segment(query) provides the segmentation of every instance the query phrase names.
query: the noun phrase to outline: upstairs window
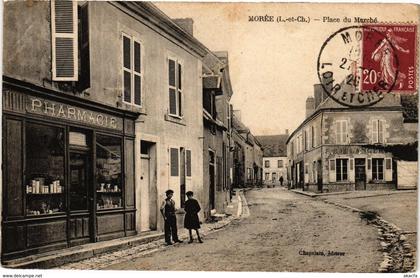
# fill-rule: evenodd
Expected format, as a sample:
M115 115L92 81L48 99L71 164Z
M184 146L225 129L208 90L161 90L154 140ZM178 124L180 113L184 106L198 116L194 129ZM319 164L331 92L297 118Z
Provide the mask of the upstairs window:
M78 81L78 12L77 1L62 0L58 1L56 0L51 0L51 31L52 39L51 37L52 49L52 80L57 81Z
M134 38L123 34L122 38L123 50L123 92L123 101L127 103L142 106L142 64L141 53L142 51L140 42Z
M347 121L345 120L340 120L336 122L336 143L339 144L346 144L347 142L348 132L348 128Z
M267 160L263 163L265 163L265 168L269 168L270 166L270 162L271 161Z
M169 58L168 63L168 73L169 91L168 89L169 95L169 114L173 116L182 117L182 77L183 73L182 66L178 60Z
M384 121L375 119L373 122L372 139L373 143L384 143Z
M283 168L283 161L282 160L278 160L278 168Z

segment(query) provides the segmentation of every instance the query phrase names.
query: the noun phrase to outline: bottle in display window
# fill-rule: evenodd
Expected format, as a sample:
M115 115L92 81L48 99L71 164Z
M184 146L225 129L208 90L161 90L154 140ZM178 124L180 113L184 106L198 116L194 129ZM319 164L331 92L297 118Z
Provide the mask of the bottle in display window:
M64 131L62 128L51 126L32 123L27 123L26 128L26 182L24 190L26 197L26 216L39 215L43 215L57 213L65 211L64 202L65 204L64 193Z

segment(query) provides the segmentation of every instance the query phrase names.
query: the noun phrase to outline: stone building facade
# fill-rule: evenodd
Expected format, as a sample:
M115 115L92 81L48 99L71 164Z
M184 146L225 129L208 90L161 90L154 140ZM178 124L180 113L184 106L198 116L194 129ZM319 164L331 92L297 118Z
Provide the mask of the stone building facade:
M287 134L275 135L256 136L257 140L261 143L263 150L263 181L264 185L269 186L277 186L281 185L280 180L281 176L283 180L282 186L286 186L288 183L287 167L288 163L287 158L287 154L286 141L289 135Z
M289 137L287 141L288 171L291 178L293 187L316 192L328 192L354 190L394 189L397 185L397 160L416 150L411 145L417 142L417 128L413 128L410 118L405 115L407 106L400 103L406 96L390 94L385 95L383 100L369 107L361 108L349 108L341 105L326 96L321 87L318 83L315 87L315 96L307 104L307 117L302 123ZM398 147L403 150L396 153ZM412 100L417 101L416 95Z
M111 2L33 1L29 2L7 2L4 6L3 117L3 163L4 167L2 191L2 259L14 258L66 247L133 235L151 230L163 231L163 220L159 213L159 208L167 189L175 190L174 199L181 215L186 191L193 190L199 202L208 199L208 194L203 192L203 129L202 78L204 57L212 54L205 46L149 2ZM180 225L184 217L178 217Z

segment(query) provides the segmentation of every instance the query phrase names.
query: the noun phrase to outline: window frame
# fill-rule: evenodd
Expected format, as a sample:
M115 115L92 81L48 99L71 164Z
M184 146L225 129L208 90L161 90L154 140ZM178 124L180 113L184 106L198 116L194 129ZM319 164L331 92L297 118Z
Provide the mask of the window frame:
M142 41L135 36L127 34L126 32L121 32L121 54L122 62L121 66L122 74L122 102L126 104L141 108L143 108L144 96L143 91L144 77L143 79L144 73L143 63L144 59L144 45ZM128 38L130 42L130 69L125 67L124 62L124 38ZM125 100L124 79L124 73L126 72L130 73L130 102ZM135 67L135 53L134 46L137 42L140 46L140 72L136 72ZM136 76L140 77L140 104L135 104L135 78Z
M335 129L336 135L336 143L339 144L347 144L348 142L348 121L346 120L336 120L336 131ZM344 133L344 126L346 127Z
M266 168L270 168L270 161L269 160L265 160L264 163L264 167Z
M283 168L284 166L283 160L279 160L277 161L278 163L278 167L276 168Z
M380 144L385 143L385 120L376 118L375 117L372 121L372 143L376 144ZM376 141L375 139L376 137Z
M167 73L166 86L167 90L166 90L168 98L168 114L169 116L181 119L184 117L183 110L184 112L183 98L184 100L184 88L185 84L184 79L184 61L171 53L167 55L166 62L166 75ZM171 60L175 62L175 86L171 85L170 86L169 68L169 64ZM171 113L170 108L170 89L175 89L175 94L176 114ZM181 66L181 76L179 76L179 66ZM179 88L179 83L181 83L181 88ZM179 96L182 98L179 100Z
M372 180L375 181L384 181L385 179L385 159L383 158L372 158L372 170L371 168L372 174ZM380 180L379 176L380 172L382 174L382 178ZM382 162L381 165L380 165L374 162ZM378 171L380 170L380 166L382 171ZM376 178L375 176L376 174Z
M335 158L335 163L336 181L338 182L342 182L349 181L349 159L347 158L337 158L336 160ZM346 178L344 178L344 173L345 175ZM344 163L342 162L345 162L345 165ZM344 171L345 169L345 173Z

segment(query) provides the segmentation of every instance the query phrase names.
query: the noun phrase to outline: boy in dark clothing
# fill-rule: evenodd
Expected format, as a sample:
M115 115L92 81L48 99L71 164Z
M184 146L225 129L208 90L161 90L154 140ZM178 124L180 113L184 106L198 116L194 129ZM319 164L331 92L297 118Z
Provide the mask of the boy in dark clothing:
M182 241L178 239L177 230L177 224L175 212L175 203L172 199L174 191L170 189L166 191L166 197L167 197L163 202L160 209L162 215L164 219L164 223L165 241L167 245L172 245L171 238L172 235L172 241L181 243Z
M198 242L203 243L199 233L200 225L200 223L198 213L201 209L199 204L197 200L193 198L193 192L189 190L186 194L186 195L188 199L185 203L185 207L184 207L186 214L185 213L184 223L184 227L189 230L189 233L190 239L188 243L193 243L192 228L196 231Z

